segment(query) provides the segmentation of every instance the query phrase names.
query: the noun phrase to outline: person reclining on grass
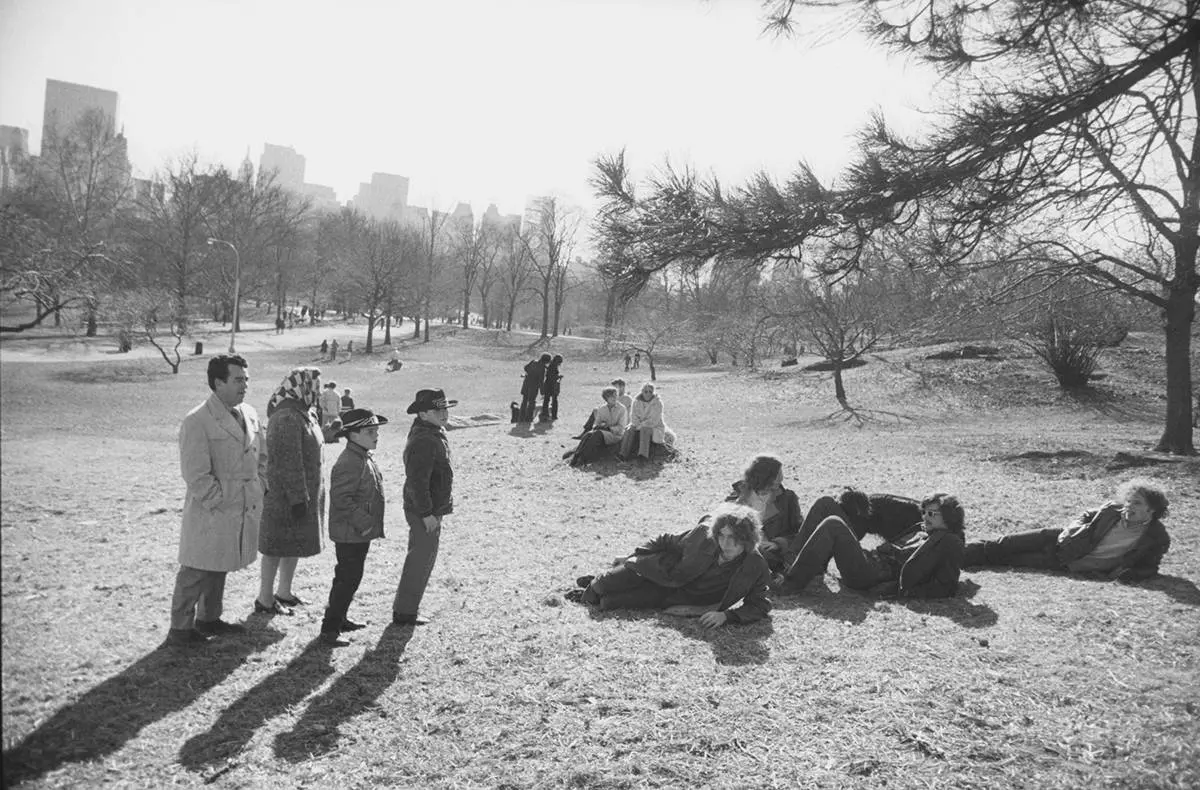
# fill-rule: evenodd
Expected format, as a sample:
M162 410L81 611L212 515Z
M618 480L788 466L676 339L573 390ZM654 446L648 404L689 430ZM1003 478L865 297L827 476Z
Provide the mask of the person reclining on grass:
M800 593L813 578L823 575L830 558L837 564L843 586L858 590L872 590L905 598L937 598L953 596L957 590L963 555L964 512L956 497L938 492L921 501L922 523L914 524L909 531L869 551L862 548L858 536L845 520L837 516L828 516L816 528L787 570L773 578L773 585L785 594Z
M771 455L757 455L750 463L745 470L741 479L733 483L732 492L726 500L746 504L753 502L762 503L758 510L762 523L763 540L759 545L759 550L773 572L782 572L785 567L785 552L801 528L804 517L797 495L791 490L783 486L783 465L780 459Z
M971 542L965 548L964 567L1020 567L1103 575L1107 579L1126 582L1152 578L1158 574L1160 562L1170 546L1170 538L1161 520L1167 516L1169 502L1163 488L1148 480L1137 478L1124 483L1116 491L1117 500L1108 502L1098 509L1085 512L1065 528L1049 528L1027 531L989 540Z
M578 444L575 448L564 453L563 458L570 459L570 466L578 466L599 458L607 448L619 444L627 422L626 408L617 401L617 387L607 385L601 392L603 403L593 410L588 422L591 427L582 435Z
M894 494L868 494L856 488L847 486L836 496L823 496L814 501L798 529L786 544L782 546L782 567L790 565L819 524L832 515L845 522L860 541L868 534L877 535L887 542L913 531L913 526L922 520L921 504L918 500ZM776 571L784 569L772 567Z
M744 505L722 503L690 530L676 535L664 534L639 547L630 556L617 558L613 567L595 576L582 576L577 583L580 588L567 594L568 599L598 606L601 610L624 609L664 609L670 614L697 616L705 628L753 622L764 618L771 611L768 596L770 575L765 561L756 548L762 536L757 511ZM731 609L740 600L742 605Z

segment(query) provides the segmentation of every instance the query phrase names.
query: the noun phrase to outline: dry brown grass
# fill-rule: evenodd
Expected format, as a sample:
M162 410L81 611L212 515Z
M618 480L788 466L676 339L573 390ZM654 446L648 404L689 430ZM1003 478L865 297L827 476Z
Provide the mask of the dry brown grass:
M247 615L258 583L256 568L229 576L226 615L247 620L254 634L188 654L163 649L183 492L174 437L183 413L206 395L201 362L191 359L176 378L156 361L5 365L1 376L4 784L31 787L123 786L520 788L751 787L1195 787L1200 785L1200 563L1197 559L1200 469L1194 459L1150 469L1173 488L1172 546L1159 581L1128 587L1036 573L971 572L958 599L905 604L839 591L835 574L806 595L781 599L767 622L708 635L693 622L652 613L596 614L560 598L572 581L650 535L686 528L725 491L750 454L771 450L784 457L789 483L805 501L843 482L898 493L957 492L967 507L969 534L990 534L1061 521L1101 498L1128 472L1105 468L1116 452L1145 449L1159 431L1153 352L1136 345L1103 358L1104 378L1092 400L1062 397L1032 360L932 362L921 352L892 352L845 376L858 417L835 416L829 376L796 370L761 373L663 365L661 390L685 454L677 463L645 468L612 464L572 471L559 459L601 388L622 366L581 341L555 344L566 356L562 421L526 432L504 423L452 432L458 494L425 606L436 622L415 632L385 627L406 541L399 503L404 408L416 387L444 386L465 414L506 414L527 348L502 336L463 332L407 349L402 373L383 374L381 357L357 357L331 374L360 402L396 419L378 452L389 495L388 538L374 545L353 614L374 624L334 652L315 645L321 605L272 621ZM251 353L252 402L258 409L289 366L312 359L306 351ZM332 550L301 563L296 590L319 603L332 577ZM1033 449L1056 454L1038 460L1013 457Z

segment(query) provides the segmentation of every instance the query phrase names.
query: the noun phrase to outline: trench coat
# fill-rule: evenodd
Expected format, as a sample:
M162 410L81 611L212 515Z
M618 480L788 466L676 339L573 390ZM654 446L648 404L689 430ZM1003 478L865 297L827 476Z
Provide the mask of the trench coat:
M255 410L245 403L237 407L247 427L244 433L231 411L213 393L207 400L190 411L183 420L179 436L181 471L187 486L182 519L179 559L181 565L202 570L226 572L240 569L255 561L267 474L267 450L265 432Z

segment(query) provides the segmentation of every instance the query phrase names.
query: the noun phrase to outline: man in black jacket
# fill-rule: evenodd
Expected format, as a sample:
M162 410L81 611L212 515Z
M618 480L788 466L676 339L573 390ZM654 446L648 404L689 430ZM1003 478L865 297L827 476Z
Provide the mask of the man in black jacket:
M393 623L397 625L423 625L430 621L419 614L420 603L437 558L443 516L453 513L451 457L445 427L449 420L449 408L457 405L457 400L447 400L442 389L422 389L406 412L416 416L409 433L403 456L406 478L403 491L403 509L409 528L409 540L405 562L393 604Z

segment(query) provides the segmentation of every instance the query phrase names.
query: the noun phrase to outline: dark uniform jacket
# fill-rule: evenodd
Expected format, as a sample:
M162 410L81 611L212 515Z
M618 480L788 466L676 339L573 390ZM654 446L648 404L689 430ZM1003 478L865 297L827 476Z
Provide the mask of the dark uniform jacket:
M452 488L453 478L449 445L445 430L440 426L429 423L417 417L413 422L403 454L406 476L403 492L404 511L422 518L429 515L442 516L453 512Z

